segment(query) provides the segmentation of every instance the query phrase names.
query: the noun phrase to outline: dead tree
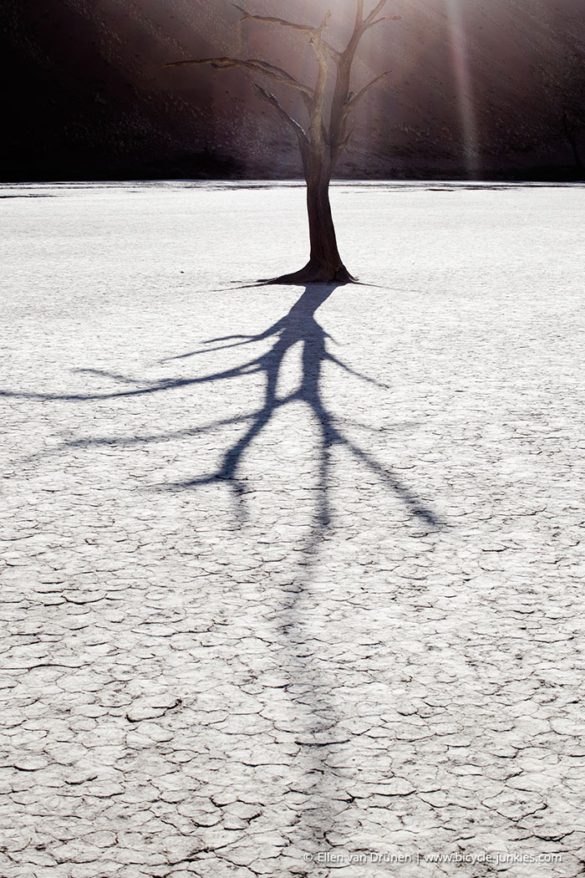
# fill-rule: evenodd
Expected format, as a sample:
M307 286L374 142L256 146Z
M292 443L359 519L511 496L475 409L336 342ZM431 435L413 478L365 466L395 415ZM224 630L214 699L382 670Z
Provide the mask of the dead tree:
M245 20L292 29L309 40L317 60L316 82L310 87L280 67L259 59L242 59L227 57L181 60L168 66L207 64L220 69L242 68L284 86L300 97L304 106L304 119L297 119L288 111L277 96L262 85L255 83L258 94L273 107L280 117L293 131L298 141L307 188L307 204L310 239L310 259L306 266L297 272L272 279L266 283L293 284L331 282L346 283L354 280L343 263L339 253L329 196L329 186L338 158L352 135L349 123L351 113L367 92L387 74L382 73L356 92L352 91L351 80L353 63L362 38L372 28L389 18L380 15L388 0L378 0L370 12L366 13L363 0L356 0L355 22L351 36L344 49L338 50L325 38L331 12L326 13L320 25L316 27L297 23L278 17L253 14L236 5Z

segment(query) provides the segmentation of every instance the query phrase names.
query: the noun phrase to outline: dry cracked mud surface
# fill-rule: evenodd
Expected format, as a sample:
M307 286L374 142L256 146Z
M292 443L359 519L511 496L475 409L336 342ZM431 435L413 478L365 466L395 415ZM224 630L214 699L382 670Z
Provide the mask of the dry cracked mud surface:
M306 251L302 189L164 185L5 188L1 217L3 332L0 381L2 492L0 511L1 659L0 875L4 878L200 878L429 876L563 878L585 874L585 726L583 708L584 341L585 191L581 188L339 185L333 195L344 261L368 286L303 289L241 286L301 265Z

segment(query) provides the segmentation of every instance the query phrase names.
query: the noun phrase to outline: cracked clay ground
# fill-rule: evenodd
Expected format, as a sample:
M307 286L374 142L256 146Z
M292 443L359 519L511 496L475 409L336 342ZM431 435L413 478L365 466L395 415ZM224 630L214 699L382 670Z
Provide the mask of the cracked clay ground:
M0 877L5 878L200 878L428 876L562 878L584 874L585 806L583 473L585 190L578 187L337 186L333 196L344 260L367 286L328 288L237 288L256 278L299 268L306 253L302 188L163 185L3 188L0 214L2 271L0 584L1 606Z

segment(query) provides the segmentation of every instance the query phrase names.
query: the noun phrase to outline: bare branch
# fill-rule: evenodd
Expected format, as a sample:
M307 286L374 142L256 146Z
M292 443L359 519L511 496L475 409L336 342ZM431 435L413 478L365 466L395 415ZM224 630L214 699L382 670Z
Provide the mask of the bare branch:
M353 128L349 130L349 131L339 143L336 149L336 157L340 153L346 148L354 133L355 129Z
M261 86L255 83L255 87L259 94L264 99L274 107L282 118L292 127L300 142L303 148L308 145L308 139L307 134L301 124L289 114L278 100L275 95L267 91Z
M386 5L387 0L380 0L365 19L364 22L365 25L370 26L374 20Z
M356 11L355 22L352 35L344 51L339 56L336 63L344 65L350 70L357 49L361 40L369 28L387 19L383 17L378 19L379 14L389 0L379 0L370 12L366 16L364 10L364 0L356 0Z
M334 58L340 58L341 52L329 44L323 37L323 32L327 27L332 14L331 10L327 10L320 25L318 27L300 24L289 20L274 16L261 15L249 12L237 3L232 4L241 12L244 20L250 20L259 22L265 24L278 25L290 28L308 36L310 42L318 55L321 44L329 51Z
M378 24L383 22L387 20L387 18L385 17L381 17L379 18L374 20L370 22L364 26L364 31L365 31L373 27Z
M341 108L339 116L338 134L333 139L333 146L336 157L347 145L353 133L353 128L348 134L347 129L348 120L352 111L354 110L357 104L371 88L387 75L390 71L386 71L376 77L359 91L355 95L348 91L346 101Z
M323 45L330 53L335 60L340 59L342 55L341 51L335 48L326 40L322 39L321 41Z
M252 20L268 24L273 24L291 28L307 34L314 35L318 34L322 28L303 25L278 17L260 15L248 12L245 8L234 2L235 8L242 12L243 20Z
M264 61L257 59L238 59L227 57L218 57L220 58L191 59L174 62L165 65L171 67L201 64L208 64L215 68L223 69L236 68L243 68L264 74L292 88L301 94L308 104L313 100L313 91L283 69Z
M401 16L384 16L374 20L368 24L364 26L364 32L378 24L387 21L397 21L401 20Z
M354 95L350 96L346 105L347 111L353 110L356 105L370 89L386 76L389 75L389 71L385 71L370 82Z

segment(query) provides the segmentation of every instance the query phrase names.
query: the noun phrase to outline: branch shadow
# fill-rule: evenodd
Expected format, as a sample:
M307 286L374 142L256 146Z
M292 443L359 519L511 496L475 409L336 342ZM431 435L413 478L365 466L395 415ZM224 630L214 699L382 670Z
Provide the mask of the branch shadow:
M322 374L324 365L329 362L356 378L383 389L388 386L357 371L328 350L327 342L331 337L316 320L315 313L329 298L338 285L315 285L308 286L288 314L263 332L252 336L235 335L206 340L205 346L171 359L182 360L220 351L247 346L274 338L274 344L267 353L245 362L238 368L206 377L201 381L213 381L260 372L264 375L265 385L263 404L257 411L249 415L250 426L241 438L226 451L217 470L210 474L168 487L187 489L216 482L227 482L238 502L245 495L245 486L240 478L241 465L246 452L271 421L278 410L294 402L302 402L308 407L320 431L318 501L315 522L315 533L328 526L332 519L329 498L331 452L334 446L343 447L376 475L385 486L395 492L405 504L412 515L431 527L435 527L440 523L435 513L427 507L387 469L343 432L342 421L327 408L322 395ZM278 397L277 390L282 365L287 352L302 343L302 376L298 390L283 397ZM367 425L344 418L344 423L367 429Z
M185 430L130 437L93 438L68 441L53 451L109 445L128 447L200 435L226 426L241 424L245 432L224 451L214 471L180 482L158 486L156 490L185 491L216 483L226 485L231 493L238 522L243 525L249 518L246 497L248 490L241 468L246 455L280 410L293 403L304 403L318 430L316 501L312 510L309 534L300 548L301 569L292 586L284 591L274 621L281 668L296 694L289 694L291 706L305 730L297 743L301 770L315 780L315 792L307 802L308 843L316 850L323 850L329 833L335 828L337 815L335 803L344 802L343 781L329 764L340 741L328 739L327 730L334 730L342 720L342 709L337 705L314 654L301 646L310 636L307 615L303 605L309 593L320 546L334 522L331 495L334 449L344 449L406 507L408 514L431 532L444 524L437 514L364 447L347 435L347 425L365 431L375 429L357 421L335 415L325 402L322 385L324 367L329 364L368 384L387 390L387 386L357 371L329 350L332 338L316 320L316 312L333 294L337 285L314 284L306 288L287 314L263 331L253 335L233 335L208 339L198 348L160 362L184 361L238 348L247 351L266 340L272 342L268 352L243 358L242 364L196 377L143 381L113 372L89 369L77 371L112 380L119 387L107 393L55 394L0 391L0 397L81 402L167 393L175 388L230 381L252 375L261 375L265 384L260 405L244 415L223 418ZM297 344L301 345L301 382L295 391L279 397L278 388L285 356Z

